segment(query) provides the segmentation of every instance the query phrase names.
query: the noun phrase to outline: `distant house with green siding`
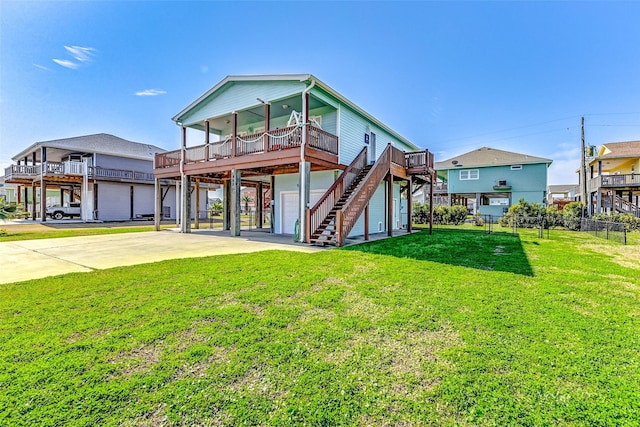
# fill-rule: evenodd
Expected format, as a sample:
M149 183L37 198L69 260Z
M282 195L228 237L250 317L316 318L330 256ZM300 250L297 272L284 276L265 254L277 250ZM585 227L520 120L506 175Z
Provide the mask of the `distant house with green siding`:
M472 214L479 212L484 215L502 216L512 204L517 203L520 198L532 203L546 204L547 180L547 169L553 160L529 155L483 147L478 149L435 163L438 179L434 192L441 204L466 205Z

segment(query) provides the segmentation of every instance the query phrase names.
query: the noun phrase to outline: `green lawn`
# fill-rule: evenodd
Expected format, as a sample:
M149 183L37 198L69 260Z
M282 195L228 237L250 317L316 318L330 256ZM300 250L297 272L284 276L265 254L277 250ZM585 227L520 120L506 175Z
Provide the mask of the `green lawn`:
M172 261L63 276L0 286L0 425L116 425L135 426L170 425L424 425L539 426L550 425L593 426L638 425L640 410L640 247L614 244L579 233L553 231L550 239L538 239L535 231L523 229L518 237L503 232L489 235L474 230L442 228L429 235L425 232L348 248L309 254L279 251Z

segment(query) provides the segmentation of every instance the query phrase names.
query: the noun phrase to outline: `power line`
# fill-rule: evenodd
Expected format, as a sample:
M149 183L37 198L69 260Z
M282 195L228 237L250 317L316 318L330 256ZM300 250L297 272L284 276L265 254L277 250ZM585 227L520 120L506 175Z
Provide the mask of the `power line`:
M477 138L488 135L499 133L507 132L520 129L539 126L550 123L581 117L578 115L562 118L550 120L533 124L520 126L501 130L493 131L473 136L462 137L449 139L442 142L450 142L459 140Z

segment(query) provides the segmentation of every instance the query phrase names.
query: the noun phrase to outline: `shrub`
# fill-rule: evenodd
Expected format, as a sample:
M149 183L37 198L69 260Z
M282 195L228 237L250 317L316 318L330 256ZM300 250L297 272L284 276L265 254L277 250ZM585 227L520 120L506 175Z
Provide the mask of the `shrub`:
M466 220L466 219L469 214L469 212L466 206L459 205L455 205L448 208L448 219L447 223L457 225L463 224Z
M451 206L451 207L442 205L434 208L433 216L434 220L434 224L448 224L459 225L465 222L468 215L468 210L465 206L457 205Z
M572 202L567 204L561 212L562 214L563 223L564 227L570 230L580 230L581 218L583 217L584 205L580 202Z
M499 219L499 224L506 227L515 225L519 227L529 228L538 227L542 224L546 228L564 225L563 218L561 212L554 207L549 207L545 208L538 202L530 203L523 199L520 199L517 204L512 205L504 216Z
M632 214L628 213L623 213L613 212L610 214L597 214L592 216L592 219L602 221L611 222L624 223L629 231L633 231L640 230L640 218L636 217Z
M429 224L429 218L430 214L429 209L429 204L414 203L412 207L412 220L414 224Z
M433 220L434 224L446 224L446 221L448 217L448 206L441 205L434 208L433 215Z

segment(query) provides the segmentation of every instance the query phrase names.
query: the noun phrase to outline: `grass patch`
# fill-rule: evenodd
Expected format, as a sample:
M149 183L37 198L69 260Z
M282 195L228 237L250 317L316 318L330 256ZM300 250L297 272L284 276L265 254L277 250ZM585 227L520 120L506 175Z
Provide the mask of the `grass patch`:
M635 425L640 416L640 267L619 262L639 253L579 233L557 232L549 240L539 240L535 231L492 235L464 230L439 229L431 236L423 233L336 250L309 254L279 251L179 260L63 276L0 286L0 425L529 425Z
M108 226L102 224L85 228L86 224L67 224L57 225L58 228L50 226L37 224L33 225L3 225L0 231L0 242L57 238L96 235L113 234L130 233L148 231L154 231L154 225L142 226L124 226L115 224ZM160 226L163 229L175 227L175 225L165 225Z

